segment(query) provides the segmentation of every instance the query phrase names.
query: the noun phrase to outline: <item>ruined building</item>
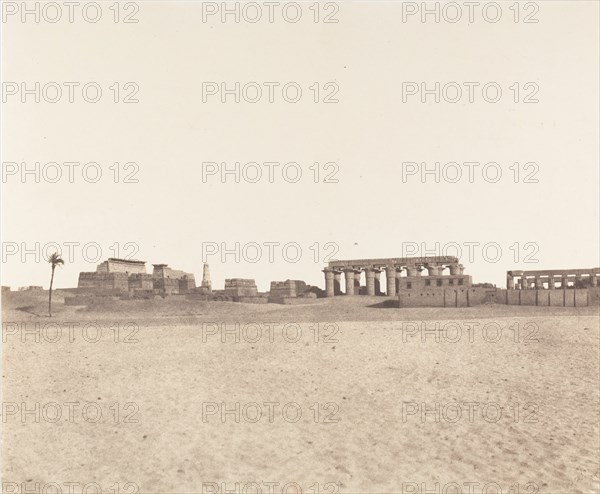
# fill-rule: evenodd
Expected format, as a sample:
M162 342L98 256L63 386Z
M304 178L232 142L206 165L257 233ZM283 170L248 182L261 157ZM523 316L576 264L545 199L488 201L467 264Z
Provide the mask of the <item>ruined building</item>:
M507 289L497 288L490 284L473 284L470 276L464 274L464 268L454 256L436 257L371 259L333 261L323 270L325 274L326 296L384 295L398 298L399 307L469 307L487 303L515 305L562 306L584 306L597 304L600 300L600 268L585 269L524 271L508 271L507 276ZM380 276L385 270L386 290L382 290ZM365 274L366 285L361 284L362 273ZM342 288L342 273L345 282Z
M532 270L528 271L516 270L507 272L507 289L518 289L522 290L537 289L547 289L551 290L565 288L569 289L574 288L580 288L595 287L599 285L600 268L594 268L592 269L545 270Z
M470 287L472 283L471 277L464 274L464 268L457 258L452 256L398 258L347 260L331 261L323 271L325 274L326 296L331 297L342 294L342 273L344 277L344 295L383 295L381 284L381 273L385 270L386 284L385 295L394 296L402 290L419 290L432 288L455 287ZM365 286L361 285L362 272L365 276ZM424 270L428 276L423 276Z
M564 306L563 307L596 305L600 303L600 268L586 269L538 270L515 270L507 272L507 290L498 290L496 297L496 303L501 303L509 305Z
M275 281L271 282L269 295L268 299L269 303L293 304L294 303L304 303L317 298L316 292L312 291L315 287L308 286L304 281L298 280L289 280L283 281Z
M210 277L209 266L206 262L203 266L203 276L201 285L201 289L205 292L207 293L211 293L212 291L212 285Z
M154 289L160 293L166 295L181 294L189 292L195 288L195 278L193 274L182 271L169 268L167 264L153 264L153 272L152 277L154 285Z
M146 272L145 261L110 258L98 265L95 272L81 272L79 276L78 288L96 294L120 294L127 293L132 296L169 295L185 293L195 288L195 279L193 274L169 268L166 264L153 264L154 269L151 275Z
M229 297L234 301L240 301L249 298L254 298L258 297L258 291L256 283L254 279L245 279L236 278L232 279L226 279L225 281L224 294Z

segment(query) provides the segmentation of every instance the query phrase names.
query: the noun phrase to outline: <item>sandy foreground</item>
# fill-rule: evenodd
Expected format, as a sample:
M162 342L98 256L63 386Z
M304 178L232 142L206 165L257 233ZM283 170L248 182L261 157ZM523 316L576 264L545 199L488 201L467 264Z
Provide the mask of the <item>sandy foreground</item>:
M447 493L595 493L600 491L599 308L545 308L496 306L465 309L398 309L387 307L383 298L356 297L321 300L306 306L256 305L191 301L175 298L157 301L117 301L89 308L64 306L58 290L52 320L46 318L46 294L14 294L3 306L3 492L42 492L197 493Z

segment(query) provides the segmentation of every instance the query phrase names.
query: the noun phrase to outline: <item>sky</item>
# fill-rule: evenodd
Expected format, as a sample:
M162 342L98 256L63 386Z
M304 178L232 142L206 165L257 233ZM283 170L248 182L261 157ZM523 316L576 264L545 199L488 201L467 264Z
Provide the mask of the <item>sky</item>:
M199 285L204 261L210 265L213 288L222 288L225 278L254 278L263 292L273 280L298 279L324 287L323 268L328 260L457 254L474 282L490 282L504 287L506 270L589 268L599 266L599 4L591 1L543 1L511 11L512 2L501 2L501 17L494 23L495 11L474 11L471 23L463 1L460 20L454 11L440 9L439 23L433 13L422 18L418 2L352 2L320 4L299 1L300 10L283 1L269 22L267 4L257 1L262 17L253 23L258 11L230 2L241 14L221 17L222 2L139 2L122 3L100 2L102 18L94 22L97 11L75 12L71 23L63 1L60 20L49 8L39 16L4 10L2 41L3 101L2 134L2 286L49 285L50 269L43 256L60 249L66 264L56 274L55 287L75 287L80 271L92 271L107 257L125 257L160 263L195 274ZM21 8L21 2L4 2L4 9Z

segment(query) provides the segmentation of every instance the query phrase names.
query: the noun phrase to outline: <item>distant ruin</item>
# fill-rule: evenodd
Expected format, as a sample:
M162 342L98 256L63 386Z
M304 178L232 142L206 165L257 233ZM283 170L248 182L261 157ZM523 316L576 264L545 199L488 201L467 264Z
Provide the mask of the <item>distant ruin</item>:
M300 280L288 280L284 281L275 281L271 282L269 294L269 302L274 303L287 304L306 303L317 298L317 294L311 286Z
M345 277L345 295L383 295L380 278L383 270L386 274L386 286L385 295L389 297L395 296L400 290L416 290L435 287L471 286L471 277L464 274L464 268L457 258L452 256L438 256L434 257L396 258L345 260L331 261L323 271L325 275L325 291L327 297L333 297L342 294L342 273ZM363 271L365 275L366 286L361 285L361 278ZM428 276L422 277L422 271L427 271ZM444 274L444 270L448 270L448 274Z
M537 270L529 271L516 270L507 272L507 289L519 289L523 290L534 289L548 289L553 290L557 288L580 288L597 287L599 283L600 268L594 268L592 269L547 270Z
M562 306L586 306L600 303L600 293L599 284L600 268L585 269L524 271L507 271L507 289L496 287L490 283L472 284L472 277L464 274L464 268L457 258L449 256L430 257L343 260L331 261L324 270L327 297L364 295L398 297L398 307L469 307L489 303L513 305ZM380 274L385 270L386 292L381 291ZM360 284L363 271L365 275L365 285ZM345 275L344 292L342 292L342 274Z
M19 293L20 292L27 291L43 291L43 287L42 286L34 285L31 285L27 286L23 286L18 288Z
M203 269L203 276L201 286L204 292L209 293L212 291L212 285L210 277L209 265L205 263L204 262Z
M193 274L169 268L167 264L153 264L153 274L146 273L145 261L110 258L98 265L95 272L81 272L79 276L78 289L98 294L111 294L126 293L133 297L143 298L158 295L162 296L187 293L195 288L195 279Z
M71 305L84 305L95 297L118 297L122 299L163 297L181 295L191 300L255 303L302 304L311 302L319 298L343 296L378 296L397 299L399 307L469 307L484 304L525 305L570 307L600 304L600 268L548 270L511 270L506 273L506 288L499 288L489 283L474 284L457 257L451 256L418 257L345 260L330 261L323 271L325 278L325 290L299 280L271 281L269 292L260 293L254 279L240 278L227 278L223 290L213 290L208 264L204 264L201 286L196 286L194 274L174 269L163 263L153 265L152 274L146 273L146 261L110 258L99 264L94 272L80 272L75 296L65 297L65 303ZM42 291L42 286L19 287L19 291ZM3 287L3 296L8 297L10 287ZM386 278L383 287L381 278L382 272Z

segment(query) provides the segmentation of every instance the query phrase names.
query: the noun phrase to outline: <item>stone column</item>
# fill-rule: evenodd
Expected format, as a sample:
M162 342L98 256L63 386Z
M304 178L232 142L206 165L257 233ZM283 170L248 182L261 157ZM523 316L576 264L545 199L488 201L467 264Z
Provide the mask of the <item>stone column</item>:
M431 276L438 276L442 273L440 273L440 268L439 266L435 266L429 265L430 266L426 266L426 268L428 271L428 275Z
M550 290L554 290L555 288L555 282L554 275L549 275L548 278L548 287Z
M418 270L416 266L407 266L406 269L407 273L407 277L415 277L419 275Z
M379 296L380 294L381 296L381 282L380 278L381 274L381 271L375 268L374 273L374 277L375 295Z
M579 288L582 287L583 281L582 275L578 274L577 276L576 274L575 287L575 288Z
M507 289L511 290L514 289L514 279L513 275L509 274L507 274Z
M401 271L396 271L395 282L396 289L396 293L400 293L399 292L401 285Z
M590 284L593 288L594 287L598 286L598 280L595 274L593 273L591 273L590 276Z
M386 294L388 297L392 297L396 295L396 272L395 267L389 266L385 268L386 270L386 274L387 290Z
M526 276L521 275L521 290L527 290L528 288L527 280Z
M342 291L341 289L342 283L341 281L342 273L341 271L334 271L334 295L341 295Z
M354 294L354 269L350 268L346 268L348 269L344 269L345 279L346 290L345 292L347 296L353 296Z
M360 270L355 270L354 281L354 294L356 295L360 295L361 281L361 275L362 271Z
M562 288L568 288L568 279L567 275L563 275L562 278Z
M373 296L376 295L375 282L375 272L373 268L366 268L365 271L366 281L367 295Z
M212 290L212 286L210 276L209 266L206 262L203 266L203 276L201 284L201 287L205 289L206 291L211 292Z
M537 289L541 289L543 288L543 284L541 279L540 276L535 276L535 288Z
M332 269L330 268L325 268L323 271L325 275L325 287L326 297L332 297L335 295L334 280L334 274Z
M451 264L449 267L450 271L450 275L455 276L460 274L459 271L459 265L457 264Z

